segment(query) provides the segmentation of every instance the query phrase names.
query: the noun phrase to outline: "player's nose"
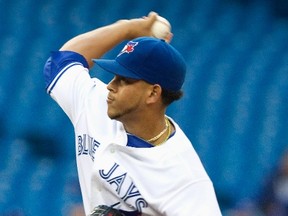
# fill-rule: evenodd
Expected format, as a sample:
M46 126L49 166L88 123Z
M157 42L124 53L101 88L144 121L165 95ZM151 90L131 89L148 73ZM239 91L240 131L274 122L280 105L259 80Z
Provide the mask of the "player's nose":
M114 92L116 91L115 78L115 77L108 83L107 88L108 90Z

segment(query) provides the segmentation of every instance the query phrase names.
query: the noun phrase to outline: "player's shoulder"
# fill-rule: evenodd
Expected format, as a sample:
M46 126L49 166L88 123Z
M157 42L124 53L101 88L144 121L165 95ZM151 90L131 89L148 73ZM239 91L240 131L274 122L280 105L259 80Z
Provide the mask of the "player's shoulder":
M54 62L53 63L58 65L59 67L59 64L62 64L66 62L77 62L82 64L85 68L89 68L88 62L87 61L84 57L84 56L79 53L72 51L55 51L51 52L51 55L49 59L50 59ZM61 71L61 68L60 69Z
M46 90L56 78L59 79L63 73L69 69L71 67L77 65L81 66L87 69L87 71L89 67L88 64L86 60L83 56L78 53L71 51L53 51L55 52L51 52L51 54L47 61L46 61L43 72L46 86Z

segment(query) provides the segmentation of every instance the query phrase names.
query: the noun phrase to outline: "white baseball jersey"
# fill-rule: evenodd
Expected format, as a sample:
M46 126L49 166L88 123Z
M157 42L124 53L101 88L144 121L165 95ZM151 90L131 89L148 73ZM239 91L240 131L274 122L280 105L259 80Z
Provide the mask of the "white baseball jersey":
M155 147L132 135L127 134L121 122L108 118L106 99L108 92L106 85L98 79L89 77L87 62L80 54L68 51L52 53L46 64L44 69L47 91L51 96L61 107L71 120L75 130L76 153L79 178L85 211L87 215L98 205L112 206L128 215L154 215L184 216L188 215L199 216L217 216L221 215L212 183L205 171L192 145L183 132L173 120L169 118L176 130L174 134L162 145Z

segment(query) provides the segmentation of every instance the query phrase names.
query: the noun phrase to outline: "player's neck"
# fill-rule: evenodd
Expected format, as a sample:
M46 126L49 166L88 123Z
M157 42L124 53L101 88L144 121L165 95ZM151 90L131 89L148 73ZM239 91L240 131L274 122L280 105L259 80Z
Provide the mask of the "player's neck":
M155 115L157 116L150 115L142 116L141 118L130 120L132 121L124 121L122 122L127 132L147 141L151 140L150 143L154 145L156 145L166 140L174 129L173 126L165 116L164 113L161 115Z

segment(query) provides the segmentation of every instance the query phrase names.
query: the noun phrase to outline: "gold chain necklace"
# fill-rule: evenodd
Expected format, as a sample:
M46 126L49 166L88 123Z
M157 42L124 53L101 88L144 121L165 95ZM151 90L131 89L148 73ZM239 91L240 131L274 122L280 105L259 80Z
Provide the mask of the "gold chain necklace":
M162 130L159 134L152 138L148 140L145 141L149 142L153 142L157 140L166 132L168 128L170 129L169 125L169 121L166 117L165 120L165 126L164 130ZM168 135L169 137L169 134Z
M168 119L168 133L164 141L160 143L155 145L155 146L159 146L166 142L169 138L171 133L171 125Z

